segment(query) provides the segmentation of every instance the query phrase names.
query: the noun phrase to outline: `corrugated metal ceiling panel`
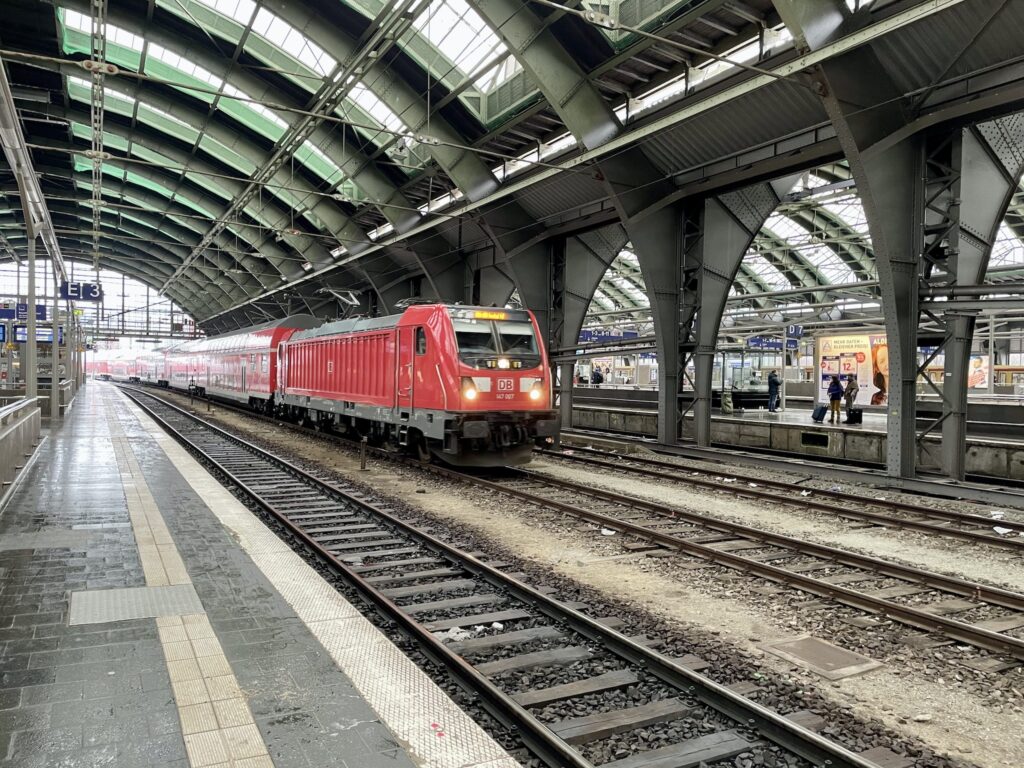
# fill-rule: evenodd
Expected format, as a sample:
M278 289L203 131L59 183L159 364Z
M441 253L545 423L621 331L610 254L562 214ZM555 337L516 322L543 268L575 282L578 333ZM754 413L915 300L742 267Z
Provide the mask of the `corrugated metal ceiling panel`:
M678 126L646 140L642 145L645 151L665 174L674 174L786 136L828 120L818 97L807 88L792 82L780 82L757 90L739 100L725 104L684 122Z
M593 171L583 168L572 171L560 173L551 179L539 183L518 194L517 198L520 203L532 216L541 219L590 204L600 200L607 196L604 186L594 175Z

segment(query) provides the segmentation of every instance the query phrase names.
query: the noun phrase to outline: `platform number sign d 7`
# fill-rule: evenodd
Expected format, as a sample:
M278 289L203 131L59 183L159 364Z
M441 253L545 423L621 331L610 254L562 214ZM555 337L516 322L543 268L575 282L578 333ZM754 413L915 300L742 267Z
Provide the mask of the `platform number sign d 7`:
M99 302L103 300L103 292L101 284L97 283L85 283L62 281L60 291L60 298L68 300L81 301L90 301Z

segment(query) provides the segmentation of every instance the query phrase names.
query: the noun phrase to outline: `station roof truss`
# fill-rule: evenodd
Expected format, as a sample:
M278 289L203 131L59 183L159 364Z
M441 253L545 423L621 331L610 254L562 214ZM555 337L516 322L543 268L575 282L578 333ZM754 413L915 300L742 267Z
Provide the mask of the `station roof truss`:
M837 162L806 172L757 233L743 260L730 293L730 300L722 333L727 336L758 333L766 327L806 321L824 326L839 321L877 327L880 301L875 263L864 212L846 162ZM586 327L623 327L645 332L653 327L645 285L636 257L627 244L600 282L584 323ZM1020 280L1024 272L1024 179L1019 191L1014 197L999 232L986 279L994 283Z
M801 59L771 0L587 0L561 7L545 0L516 3L508 24L521 21L537 34L511 34L490 0L8 0L0 45L19 116L61 246L76 257L137 277L180 305L211 333L297 311L330 313L337 291L376 292L426 274L434 261L501 246L485 218L497 208L514 204L543 229L586 211L614 212L594 161L573 159L594 152L565 102L554 98L525 50L537 40L553 60L583 74L579 87L596 92L625 146L638 146L658 171L682 190L705 169L736 161L746 151L806 139L818 166L813 182L830 192L786 201L757 239L734 287L735 299L757 310L772 306L771 291L806 289L805 301L846 282L871 282L874 266L862 214L844 209L853 203L827 114L797 69L741 94L715 100L767 68L788 66ZM1021 4L1006 3L967 48L956 19L969 17L965 2L930 19L919 0L848 0L852 30L879 29L887 62L924 110L937 83L1007 63L1018 42L1003 33L1024 25ZM0 167L0 259L20 258L26 249L25 228L10 168ZM594 306L632 310L645 302L642 278L629 259L599 286ZM1024 228L1024 204L1007 221L1008 232ZM926 52L951 51L951 59L933 63ZM109 64L97 76L89 61Z

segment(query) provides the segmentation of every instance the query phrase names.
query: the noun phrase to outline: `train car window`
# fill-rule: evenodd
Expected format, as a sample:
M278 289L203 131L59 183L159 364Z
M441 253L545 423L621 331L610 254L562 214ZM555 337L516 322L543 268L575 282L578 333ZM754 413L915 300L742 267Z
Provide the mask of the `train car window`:
M416 332L416 355L424 355L427 350L427 338L425 333L425 329L421 327L417 327Z

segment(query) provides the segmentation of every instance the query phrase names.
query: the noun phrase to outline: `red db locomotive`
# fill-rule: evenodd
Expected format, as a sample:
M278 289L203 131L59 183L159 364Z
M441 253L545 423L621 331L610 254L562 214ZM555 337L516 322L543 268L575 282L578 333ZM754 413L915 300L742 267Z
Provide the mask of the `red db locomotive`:
M528 463L534 444L552 440L559 430L558 415L551 408L551 372L534 317L526 310L433 304L412 306L395 316L343 320L321 325L315 318L300 315L231 334L186 343L140 357L135 367L145 381L249 405L253 409L344 434L367 437L374 444L410 450L425 460L434 455L455 465L491 466Z

